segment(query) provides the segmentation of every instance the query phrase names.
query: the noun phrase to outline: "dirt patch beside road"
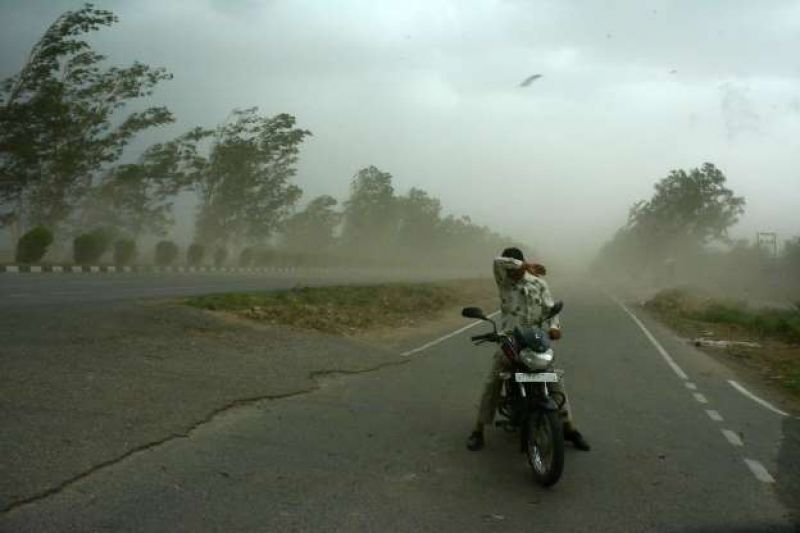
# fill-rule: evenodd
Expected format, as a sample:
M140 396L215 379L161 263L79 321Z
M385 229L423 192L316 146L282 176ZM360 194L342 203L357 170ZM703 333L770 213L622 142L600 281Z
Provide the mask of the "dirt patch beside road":
M496 288L493 281L487 278L425 283L399 283L365 286L340 286L316 288L300 287L284 292L258 292L217 294L192 298L185 301L189 306L206 310L226 320L256 327L260 324L270 324L334 334L384 348L401 352L465 325L471 322L461 316L461 309L466 306L480 306L488 313L494 311L498 305Z
M753 308L742 302L710 297L697 291L670 289L658 293L643 304L645 308L707 353L723 358L741 369L757 374L763 380L782 389L800 402L800 309Z
M185 302L192 307L231 314L254 321L299 328L352 337L370 336L380 331L392 331L413 329L449 316L460 306L490 302L497 295L493 283L488 280L465 280L431 283L399 283L365 286L299 287L286 291L253 292L217 294L190 298Z

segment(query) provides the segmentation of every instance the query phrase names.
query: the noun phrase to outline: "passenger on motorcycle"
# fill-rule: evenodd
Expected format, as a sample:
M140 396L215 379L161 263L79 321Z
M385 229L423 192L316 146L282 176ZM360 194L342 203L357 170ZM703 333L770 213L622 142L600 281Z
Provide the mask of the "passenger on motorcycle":
M554 304L548 285L542 277L546 272L543 266L535 263L526 263L522 252L517 248L507 248L494 261L494 274L501 302L501 330L509 332L518 326L535 326ZM493 422L500 398L502 382L499 374L508 368L508 359L499 348L494 356L494 362L486 381L482 396L476 425L467 442L468 449L476 452L484 447L484 426ZM571 411L563 385L560 381L549 386L553 392L560 392L565 399L560 412L564 422L565 439L571 441L576 448L586 451L590 449L589 444L577 429L571 415ZM553 341L561 338L561 331L557 314L553 319L542 324Z

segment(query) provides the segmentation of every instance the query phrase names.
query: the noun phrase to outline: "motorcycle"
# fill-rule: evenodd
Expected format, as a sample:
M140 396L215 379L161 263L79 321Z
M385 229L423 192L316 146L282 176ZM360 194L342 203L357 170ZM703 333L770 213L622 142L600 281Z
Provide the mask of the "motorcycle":
M542 317L536 327L515 328L513 332L498 332L496 324L478 307L467 307L462 310L462 316L489 322L493 327L493 332L471 337L476 346L488 342L497 343L509 361L509 371L500 373L503 384L501 399L498 406L498 412L504 419L494 424L509 431L519 431L521 451L525 453L535 480L543 486L548 487L556 483L562 474L564 463L564 433L560 410L566 400L563 394L549 389L548 384L559 382L562 372L553 370L554 354L548 334L542 328L542 324L556 316L563 309L563 302L559 301Z

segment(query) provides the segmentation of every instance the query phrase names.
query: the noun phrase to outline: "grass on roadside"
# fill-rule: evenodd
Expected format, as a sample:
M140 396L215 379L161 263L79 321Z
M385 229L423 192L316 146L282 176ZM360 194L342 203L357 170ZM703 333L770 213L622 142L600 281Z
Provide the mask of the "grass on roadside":
M436 283L390 284L367 286L342 286L313 288L305 287L282 291L218 294L188 298L187 305L208 310L230 312L250 319L337 334L354 334L381 327L409 326L434 317L446 309L458 305L469 305L473 300L491 294L492 284L485 280Z
M668 289L660 292L645 305L649 308L661 314L677 315L682 318L708 323L733 325L738 326L751 335L760 339L773 339L794 344L800 344L800 303L791 309L764 308L758 309L750 308L746 303L734 301L724 301L693 296L685 290L677 289Z
M736 362L757 370L767 379L778 383L795 396L800 398L800 304L791 309L753 308L743 302L714 299L697 295L686 289L669 289L660 292L645 303L645 307L674 329L690 337L709 337L716 340L757 341L761 347L730 346L721 351ZM720 353L721 349L709 348L711 352Z

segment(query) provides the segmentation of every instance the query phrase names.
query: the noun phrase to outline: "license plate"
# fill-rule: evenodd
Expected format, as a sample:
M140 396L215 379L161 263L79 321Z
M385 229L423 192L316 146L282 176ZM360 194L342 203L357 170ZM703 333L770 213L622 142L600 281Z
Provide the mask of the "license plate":
M559 380L557 374L553 372L545 372L543 373L515 373L515 381L520 383L533 382L558 382Z

